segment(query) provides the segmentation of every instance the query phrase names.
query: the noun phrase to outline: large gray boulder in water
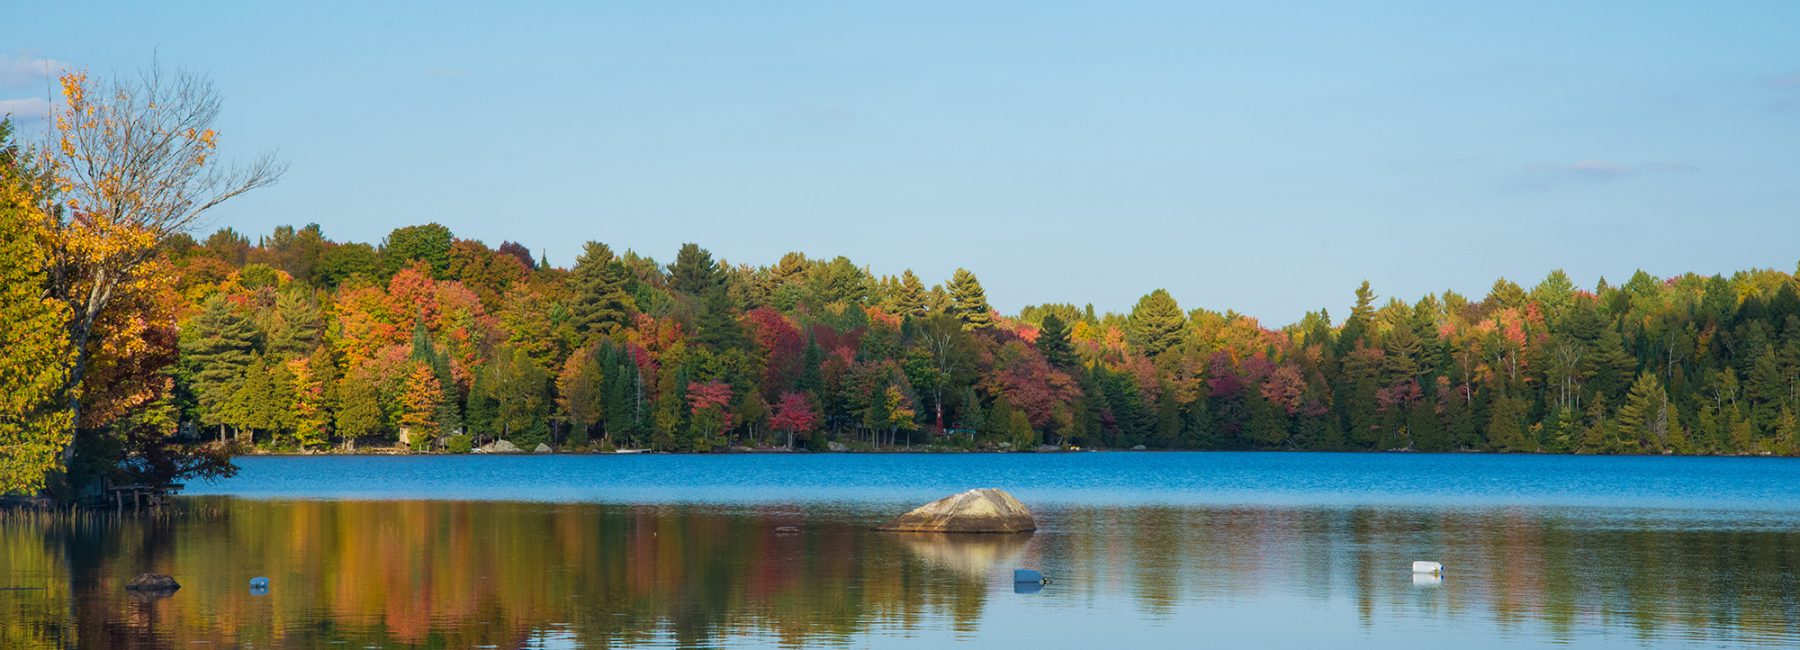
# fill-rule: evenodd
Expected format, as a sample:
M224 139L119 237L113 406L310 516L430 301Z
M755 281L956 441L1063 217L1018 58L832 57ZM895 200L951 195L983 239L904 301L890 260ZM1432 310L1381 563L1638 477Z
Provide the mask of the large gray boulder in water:
M1029 509L1005 491L994 488L981 488L946 497L919 507L878 528L883 531L903 532L956 533L1016 533L1036 530L1035 519Z
M519 453L523 451L513 443L507 440L501 439L492 443L492 453Z

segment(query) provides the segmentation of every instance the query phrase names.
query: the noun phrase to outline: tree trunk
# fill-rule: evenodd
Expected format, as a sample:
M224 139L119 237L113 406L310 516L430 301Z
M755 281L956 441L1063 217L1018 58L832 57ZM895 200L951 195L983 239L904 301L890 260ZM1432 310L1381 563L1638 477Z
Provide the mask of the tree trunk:
M942 388L935 389L934 405L936 425L940 432L944 428Z
M80 308L81 317L72 323L70 342L73 348L73 365L62 389L71 415L69 441L61 452L61 459L65 470L71 466L75 457L81 419L80 387L84 379L88 363L88 341L91 337L93 326L100 311L109 300L115 283L104 270L96 271L93 285L85 302Z

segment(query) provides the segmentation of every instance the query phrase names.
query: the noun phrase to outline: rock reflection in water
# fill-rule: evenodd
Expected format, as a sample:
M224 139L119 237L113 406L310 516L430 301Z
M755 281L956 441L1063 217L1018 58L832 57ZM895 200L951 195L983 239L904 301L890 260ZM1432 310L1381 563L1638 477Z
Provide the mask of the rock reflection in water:
M886 533L928 566L942 568L981 583L998 572L1011 570L1023 554L1032 536L1031 532L1006 534Z

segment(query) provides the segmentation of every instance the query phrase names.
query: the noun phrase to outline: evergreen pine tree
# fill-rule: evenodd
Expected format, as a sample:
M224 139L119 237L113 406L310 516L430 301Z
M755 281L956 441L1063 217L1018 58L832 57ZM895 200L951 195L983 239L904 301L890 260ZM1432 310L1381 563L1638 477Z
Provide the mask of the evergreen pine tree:
M687 243L680 248L675 261L669 268L669 280L671 289L695 296L703 296L716 289L723 290L725 282L724 271L714 260L709 252L693 243Z
M1266 449L1280 449L1285 447L1289 437L1287 418L1282 408L1263 397L1259 391L1252 389L1246 392L1245 402L1249 420L1246 426L1247 439L1259 448Z
M1338 350L1341 355L1349 352L1366 339L1374 313L1373 302L1376 297L1368 281L1364 280L1355 292L1356 300L1350 315L1346 320L1337 337Z
M586 243L571 272L570 284L573 294L569 308L570 325L583 340L591 342L598 336L610 336L628 325L636 307L634 300L627 290L629 275L624 266L605 244L590 241Z
M229 420L242 421L242 413L226 413L233 408L231 403L246 373L255 360L258 335L248 316L241 312L223 295L214 295L206 301L200 313L181 331L180 362L186 384L194 393L200 424L211 426L230 426Z
M900 314L904 316L923 316L927 309L927 300L925 288L921 280L909 269L903 272L894 296L893 301Z
M1612 400L1618 399L1631 384L1637 372L1637 361L1625 348L1622 337L1615 327L1602 326L1590 348L1582 359L1583 373L1589 377L1587 385L1589 389Z
M1482 448L1477 430L1474 405L1469 401L1463 391L1459 389L1444 398L1444 422L1445 434L1450 450L1469 450Z
M1415 450L1439 452L1450 450L1449 440L1436 412L1435 400L1421 399L1412 402L1407 408L1406 429L1409 447Z
M1175 447L1180 439L1184 423L1181 406L1172 390L1162 390L1157 400L1156 427L1152 444L1157 447L1167 449Z
M722 289L714 289L701 298L701 310L696 323L696 340L716 351L721 351L745 347L748 342L742 327L732 309L728 298Z
M1053 367L1064 369L1073 368L1077 362L1075 352L1071 343L1069 329L1064 321L1052 312L1044 316L1039 334L1035 344L1038 350Z
M1634 451L1649 450L1659 451L1667 445L1672 414L1666 393L1654 373L1646 372L1639 374L1617 414L1619 440L1613 449Z
M1128 340L1148 357L1155 358L1178 345L1187 320L1186 315L1166 290L1158 289L1138 300L1126 323Z
M957 268L948 287L950 313L962 321L964 330L984 330L993 327L992 309L988 302L984 291L975 275L965 269Z
M1508 395L1502 395L1493 401L1489 410L1489 421L1487 429L1488 448L1495 451L1508 452L1536 452L1536 446L1527 433L1525 420L1527 405L1523 399Z
M291 283L281 289L277 295L274 317L269 328L268 352L280 359L291 359L307 355L317 348L323 339L325 322L323 311L311 289L299 283Z

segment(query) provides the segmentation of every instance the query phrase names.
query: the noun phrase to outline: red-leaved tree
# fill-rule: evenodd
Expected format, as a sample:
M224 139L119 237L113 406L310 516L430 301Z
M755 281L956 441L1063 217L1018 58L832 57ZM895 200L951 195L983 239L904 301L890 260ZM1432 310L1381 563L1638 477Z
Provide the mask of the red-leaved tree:
M769 422L770 427L787 433L787 445L791 450L792 446L795 433L810 433L816 429L818 417L811 400L806 394L790 390L782 395Z

